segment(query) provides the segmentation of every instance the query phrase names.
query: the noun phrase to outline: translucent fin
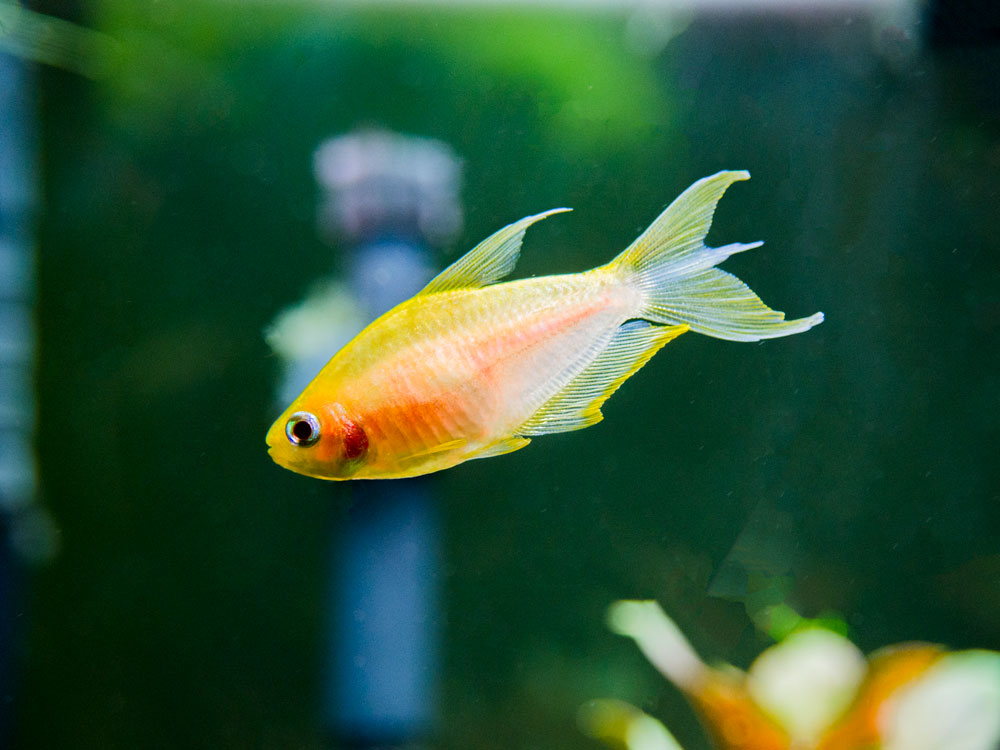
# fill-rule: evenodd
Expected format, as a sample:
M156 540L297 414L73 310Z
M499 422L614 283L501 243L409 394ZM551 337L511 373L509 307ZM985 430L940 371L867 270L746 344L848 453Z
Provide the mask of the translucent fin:
M553 214L573 210L568 208L557 208L535 215L526 217L499 230L449 266L430 282L419 294L423 295L464 288L478 288L497 281L510 273L515 266L525 231L532 224Z
M526 446L531 441L527 438L515 436L502 440L491 445L484 449L480 452L467 457L469 459L474 459L487 458L501 455L515 451Z
M747 171L728 171L699 180L674 201L633 244L608 265L641 290L643 302L638 315L651 321L663 324L686 324L694 331L721 339L752 341L789 335L807 330L823 320L822 312L803 319L786 321L783 313L770 308L739 279L714 267L732 254L761 246L760 242L748 244L734 243L717 248L706 247L703 242L710 227L718 201L732 182L749 179Z
M821 312L805 318L786 320L783 312L772 310L743 282L733 275L719 269L710 268L684 280L664 303L651 303L647 309L655 320L665 322L687 322L694 331L718 338L742 341L756 341L766 338L775 338L803 332L822 322L824 317Z
M417 451L399 459L400 464L405 465L414 461L423 459L429 456L457 449L467 442L465 438L460 438L431 446L422 450Z
M666 343L688 330L688 326L655 326L643 320L633 320L621 326L605 349L586 368L540 408L537 412L515 431L518 435L536 435L582 429L602 420L600 408L622 383L636 372Z

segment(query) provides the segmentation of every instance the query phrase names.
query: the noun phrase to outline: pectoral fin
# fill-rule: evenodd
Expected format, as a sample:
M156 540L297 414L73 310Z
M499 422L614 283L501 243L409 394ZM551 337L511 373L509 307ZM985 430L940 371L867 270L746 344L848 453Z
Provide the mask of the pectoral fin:
M404 465L423 459L429 456L453 450L459 448L467 442L464 438L453 440L438 444L410 454L399 460Z

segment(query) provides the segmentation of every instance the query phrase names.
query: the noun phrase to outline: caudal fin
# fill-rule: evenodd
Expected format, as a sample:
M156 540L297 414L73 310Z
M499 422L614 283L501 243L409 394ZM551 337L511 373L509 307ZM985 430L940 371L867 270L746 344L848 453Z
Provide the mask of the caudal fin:
M704 243L719 199L732 182L749 179L748 171L724 171L697 181L684 192L655 220L645 232L609 264L609 268L619 273L642 291L642 305L638 316L659 324L687 324L691 330L717 338L741 341L754 341L800 333L822 322L824 317L821 312L805 318L785 320L784 313L771 309L747 286L735 276L714 267L732 254L759 247L763 242L747 244L735 243L716 248L707 247Z

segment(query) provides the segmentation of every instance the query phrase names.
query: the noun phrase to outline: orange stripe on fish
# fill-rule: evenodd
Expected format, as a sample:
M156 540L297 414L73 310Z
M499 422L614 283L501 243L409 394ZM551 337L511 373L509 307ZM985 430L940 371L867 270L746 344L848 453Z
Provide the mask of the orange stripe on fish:
M728 340L751 341L800 333L823 321L822 313L793 321L769 307L739 279L714 267L732 254L756 247L762 243L704 246L718 199L733 182L750 178L747 172L733 170L699 180L678 197L631 246L608 264L586 272L496 283L513 270L526 228L563 208L530 216L501 229L443 271L417 295L381 316L338 352L272 426L266 439L272 459L292 471L322 479L395 478L436 472L471 459L495 456L526 446L532 436L584 428L600 421L604 401L668 341L689 330Z

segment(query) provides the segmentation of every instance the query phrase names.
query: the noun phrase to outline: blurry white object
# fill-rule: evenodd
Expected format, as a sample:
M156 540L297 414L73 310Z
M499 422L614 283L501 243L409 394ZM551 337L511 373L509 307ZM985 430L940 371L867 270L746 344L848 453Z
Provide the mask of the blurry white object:
M684 693L720 749L727 750L765 749L770 750L843 750L866 747L888 750L997 750L1000 746L1000 653L982 650L949 652L937 645L915 642L886 647L866 658L847 637L807 623L762 653L745 673L729 665L705 665L675 623L652 601L619 601L609 608L608 621L612 631L633 638L652 664ZM589 735L635 750L661 750L676 742L667 730L652 729L654 720L632 706L616 701L592 701L581 710L580 725Z
M814 744L851 703L865 675L866 663L862 652L847 639L829 630L810 628L792 634L779 643L764 651L754 662L748 671L748 689L756 703L779 722L795 742L808 746Z
M897 696L886 705L879 718L885 742L883 750L995 750L1000 742L1000 653L980 650L971 650L945 655L918 680L899 690Z
M630 705L621 701L611 700L595 700L587 703L581 708L578 719L581 728L585 733L594 738L625 746L626 750L683 750L679 743L661 722Z
M372 129L329 139L320 144L314 155L314 173L323 193L319 214L320 231L328 237L347 233L352 240L364 239L373 228L397 227L410 230L433 244L443 244L453 239L462 229L462 214L459 196L461 161L450 147L441 141Z

